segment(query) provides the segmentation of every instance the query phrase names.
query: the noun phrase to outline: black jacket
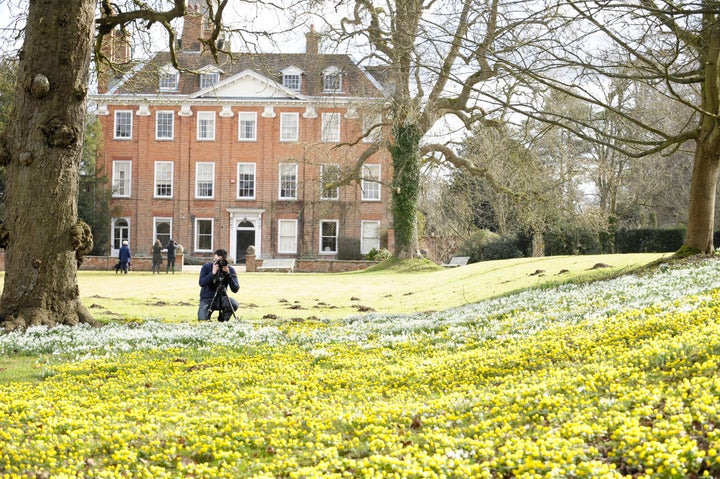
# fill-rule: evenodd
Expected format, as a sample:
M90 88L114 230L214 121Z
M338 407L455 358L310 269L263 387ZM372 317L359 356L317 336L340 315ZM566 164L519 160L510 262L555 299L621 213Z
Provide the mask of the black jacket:
M213 262L208 262L203 265L200 272L199 283L201 287L200 296L201 299L212 299L214 296L217 288L217 284L214 280L215 278L212 272L213 266ZM237 293L239 290L239 284L235 269L231 266L229 266L230 273L226 275L223 282L224 286L229 287L232 292Z

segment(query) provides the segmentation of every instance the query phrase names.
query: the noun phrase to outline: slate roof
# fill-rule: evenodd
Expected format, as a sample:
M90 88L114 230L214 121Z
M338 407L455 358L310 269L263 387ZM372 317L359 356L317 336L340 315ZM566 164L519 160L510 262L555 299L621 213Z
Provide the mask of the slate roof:
M295 67L303 72L302 79L302 89L298 94L309 97L329 96L323 92L323 71L330 67L336 67L342 74L342 92L331 94L336 97L355 97L378 98L386 97L386 93L372 75L355 64L347 54L308 54L304 53L286 54L262 53L221 54L217 64L210 55L194 52L178 52L178 62L181 68L189 70L180 72L177 92L159 91L159 75L162 68L171 64L169 52L161 52L145 63L139 64L121 80L116 80L110 94L133 94L138 95L189 96L200 90L200 71L215 68L220 70L220 82L240 72L250 70L282 85L282 71L291 67Z

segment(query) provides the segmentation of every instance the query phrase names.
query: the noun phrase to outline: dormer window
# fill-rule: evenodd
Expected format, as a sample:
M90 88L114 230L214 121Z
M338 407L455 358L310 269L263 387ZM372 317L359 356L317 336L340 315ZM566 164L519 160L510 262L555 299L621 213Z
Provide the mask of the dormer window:
M289 67L282 71L282 83L284 87L290 90L295 91L300 91L302 87L302 71L295 67Z
M213 86L219 82L219 72L208 72L200 74L200 88L203 89Z
M178 85L179 72L172 67L170 64L160 69L159 87L160 91L177 91Z
M294 74L283 75L283 85L287 88L294 91L300 91L300 75Z
M330 67L323 72L323 92L328 93L337 93L342 91L342 78L340 70L336 67Z
M224 72L215 65L208 64L201 68L200 68L198 72L199 76L199 86L201 90L204 89L209 88L219 83L220 79L220 74Z

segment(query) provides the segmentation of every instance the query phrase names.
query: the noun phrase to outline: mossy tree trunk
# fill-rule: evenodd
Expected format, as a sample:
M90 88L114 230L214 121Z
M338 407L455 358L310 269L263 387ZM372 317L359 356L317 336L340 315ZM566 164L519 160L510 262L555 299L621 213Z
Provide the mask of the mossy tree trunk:
M396 127L395 136L395 142L390 149L393 161L392 205L393 221L395 233L395 256L400 259L406 259L414 257L417 250L417 243L416 212L420 180L420 142L422 135L418 128L414 125Z
M77 280L77 266L83 255L92 248L92 237L88 226L77 219L77 191L88 90L89 65L94 31L95 0L34 0L29 3L26 31L20 61L14 108L11 113L9 125L2 137L2 159L7 166L6 218L1 241L6 248L6 271L4 288L0 302L0 323L6 329L22 328L32 325L44 325L96 323L81 302Z

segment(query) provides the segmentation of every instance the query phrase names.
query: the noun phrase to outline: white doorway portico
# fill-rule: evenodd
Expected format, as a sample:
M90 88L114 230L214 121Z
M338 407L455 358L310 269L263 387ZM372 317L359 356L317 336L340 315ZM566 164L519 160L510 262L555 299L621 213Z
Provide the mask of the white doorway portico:
M239 208L226 208L230 216L229 241L229 259L234 263L245 262L245 251L250 244L255 246L256 255L259 257L262 251L262 246L261 242L262 234L262 216L265 210L263 209Z

